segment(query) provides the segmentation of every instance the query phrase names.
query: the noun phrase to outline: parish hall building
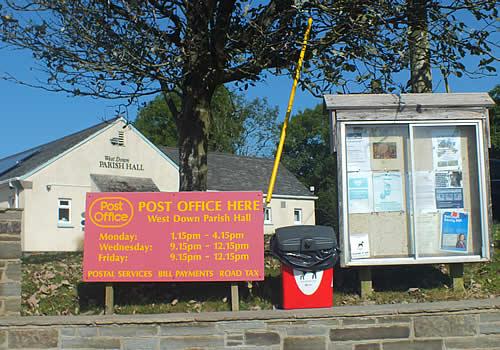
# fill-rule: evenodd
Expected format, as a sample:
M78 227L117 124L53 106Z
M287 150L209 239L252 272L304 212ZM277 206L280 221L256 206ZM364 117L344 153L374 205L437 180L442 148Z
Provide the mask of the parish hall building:
M179 187L178 162L178 149L159 146L153 144L134 127L121 118L116 118L46 144L0 159L0 207L23 208L22 237L22 247L24 252L55 251L82 251L85 220L85 197L87 192L176 192ZM212 152L208 154L208 191L259 191L266 192L273 164L273 159L238 156L231 154ZM273 233L276 228L297 224L315 224L314 208L316 197L291 173L281 164L270 208L265 211L264 233Z

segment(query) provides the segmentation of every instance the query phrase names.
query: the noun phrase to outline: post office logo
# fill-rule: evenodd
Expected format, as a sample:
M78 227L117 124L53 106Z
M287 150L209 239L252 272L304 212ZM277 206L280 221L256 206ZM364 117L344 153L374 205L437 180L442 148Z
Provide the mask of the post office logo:
M89 219L97 226L103 228L118 228L123 227L129 224L133 218L134 210L132 203L128 199L118 196L112 196L108 197L102 197L95 200L91 203L89 210Z

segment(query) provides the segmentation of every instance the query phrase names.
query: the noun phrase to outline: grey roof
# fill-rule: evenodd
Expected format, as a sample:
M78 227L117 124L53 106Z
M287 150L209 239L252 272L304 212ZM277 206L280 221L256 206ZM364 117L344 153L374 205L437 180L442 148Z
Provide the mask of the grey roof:
M4 172L0 173L0 181L6 180L22 176L26 174L66 151L102 129L112 123L119 118L115 118L110 120L102 122L96 125L56 140L10 156L0 160L0 162L15 158L24 153L29 154L29 156L17 162L14 166L7 169Z
M98 189L102 192L159 192L158 188L151 178L134 177L109 175L91 174L90 176L92 180L96 185Z
M227 191L258 191L267 192L274 159L242 156L216 152L209 152L208 159L208 190ZM118 118L103 122L78 132L40 146L13 155L0 160L0 163L15 165L0 173L0 181L6 180L22 176L44 164L48 161L58 156L112 123ZM279 195L288 195L313 197L306 187L289 171L281 163L278 173L273 194ZM178 149L167 147L159 147L163 153L178 165L179 161ZM125 188L125 184L112 184L107 180L102 180L101 186ZM146 184L144 181L136 186L152 189L151 183ZM158 190L154 183L152 185Z
M462 107L462 108L473 107L492 107L496 104L487 93L410 93L401 95L391 94L350 94L324 95L324 102L327 110L350 110L373 109L393 109L400 108L402 104L407 107L413 107L417 106L429 108Z
M216 152L208 152L208 189L220 191L258 191L267 192L270 178L275 159L240 156L232 154ZM280 195L307 196L313 196L305 186L288 170L281 163L280 165L273 194ZM179 166L179 152L177 148L167 147L159 147L162 151Z

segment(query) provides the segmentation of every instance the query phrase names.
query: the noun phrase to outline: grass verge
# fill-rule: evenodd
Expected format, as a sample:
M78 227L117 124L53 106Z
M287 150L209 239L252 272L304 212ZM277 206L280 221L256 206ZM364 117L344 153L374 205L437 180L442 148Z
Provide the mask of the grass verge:
M495 251L491 262L478 264L466 264L464 274L465 292L456 292L451 289L447 265L428 265L373 268L373 284L375 291L369 299L361 299L358 294L357 272L352 269L335 269L334 305L405 303L468 299L489 298L500 296L500 225L495 225L494 230ZM27 256L23 258L22 307L22 315L48 315L103 314L104 284L82 282L82 253L59 253ZM115 312L119 314L183 312L224 311L230 310L230 287L228 283L120 283L115 285ZM280 303L281 295L279 261L267 256L265 261L266 277L264 282L240 283L240 309L245 310L271 309Z

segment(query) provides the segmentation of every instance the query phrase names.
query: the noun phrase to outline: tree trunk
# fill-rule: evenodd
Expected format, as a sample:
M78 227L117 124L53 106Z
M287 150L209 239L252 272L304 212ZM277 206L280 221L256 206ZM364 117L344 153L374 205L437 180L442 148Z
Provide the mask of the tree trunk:
M410 64L411 77L410 79L411 91L417 93L432 92L432 79L430 59L430 50L428 34L427 5L429 0L408 0L408 21L409 29L408 38L409 42Z
M205 90L199 88L195 90L189 88L184 93L180 115L177 119L177 129L179 133L179 174L180 180L179 191L206 191L208 170L207 161L208 142L210 119L210 107L211 93Z
M210 16L214 10L214 1L187 1L185 12L187 27L184 40L184 47L187 57L184 67L184 79L181 87L182 91L182 105L180 113L176 120L179 137L179 163L180 191L207 191L207 186L208 173L207 158L209 131L211 115L210 104L215 88L211 57L209 32L210 24Z

